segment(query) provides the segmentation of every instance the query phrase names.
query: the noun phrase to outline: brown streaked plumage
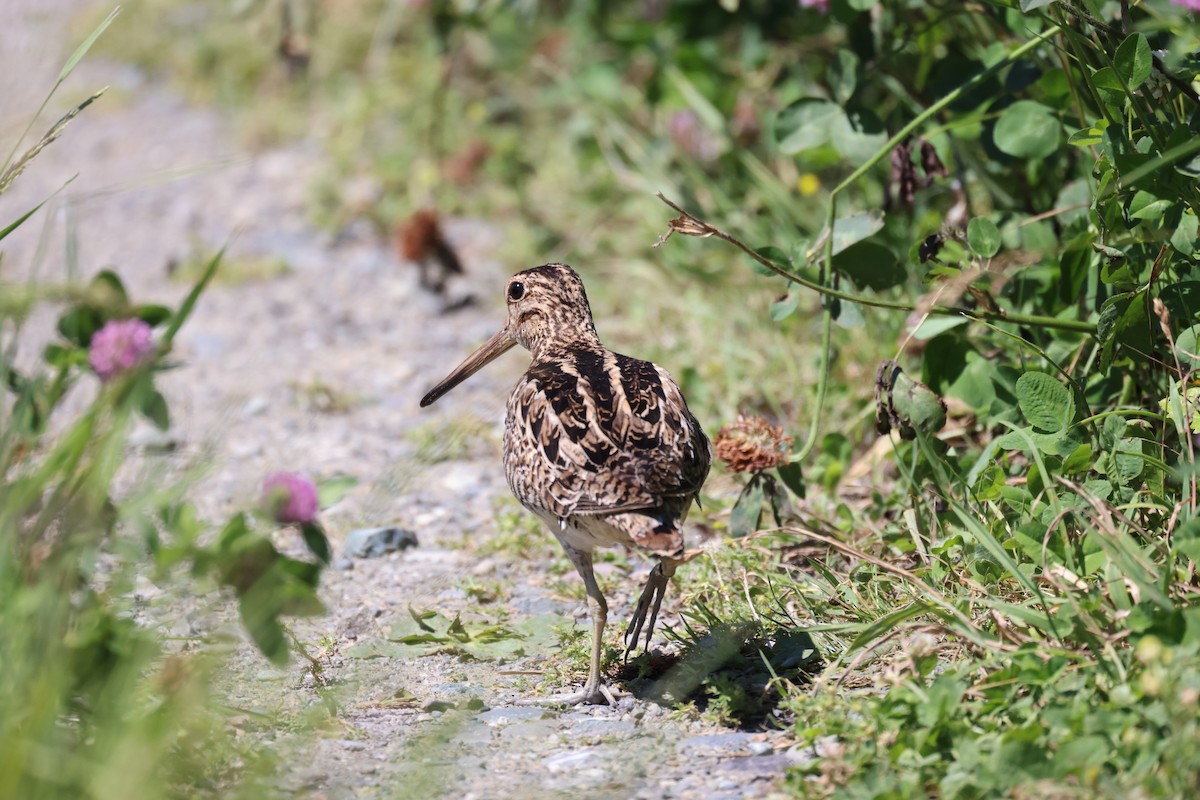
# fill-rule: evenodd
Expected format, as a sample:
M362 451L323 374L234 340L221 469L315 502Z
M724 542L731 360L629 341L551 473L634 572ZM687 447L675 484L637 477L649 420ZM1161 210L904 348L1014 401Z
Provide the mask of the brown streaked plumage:
M422 399L421 407L427 406L518 342L531 352L531 364L508 400L502 455L509 486L522 504L542 519L556 536L585 583L593 622L593 643L589 675L582 692L567 699L573 702L612 702L612 695L600 682L600 654L608 608L592 571L593 548L616 545L635 546L658 557L625 635L627 656L644 632L648 648L665 589L683 555L682 524L707 475L711 460L708 440L670 375L657 365L611 352L599 341L581 278L569 265L551 264L517 273L507 283L508 323Z

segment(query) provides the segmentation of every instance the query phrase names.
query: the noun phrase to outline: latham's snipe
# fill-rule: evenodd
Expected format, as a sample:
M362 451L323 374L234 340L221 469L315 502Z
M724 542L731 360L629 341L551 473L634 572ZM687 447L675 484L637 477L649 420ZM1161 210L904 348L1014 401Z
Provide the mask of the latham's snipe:
M549 526L584 581L594 626L589 676L581 693L562 699L576 703L614 702L600 678L602 637L608 608L594 575L592 561L595 546L632 545L657 557L625 635L626 656L636 647L643 631L648 647L668 582L683 554L682 524L708 473L711 461L709 442L670 375L658 365L610 352L597 336L582 280L571 267L561 264L549 264L515 274L507 283L508 323L423 398L420 406L426 407L517 343L531 351L531 364L508 400L502 455L508 483L518 500Z

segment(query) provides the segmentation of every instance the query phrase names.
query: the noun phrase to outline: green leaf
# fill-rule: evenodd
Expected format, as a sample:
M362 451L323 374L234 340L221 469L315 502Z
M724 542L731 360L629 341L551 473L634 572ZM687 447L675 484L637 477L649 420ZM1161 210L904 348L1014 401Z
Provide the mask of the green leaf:
M845 124L845 113L840 106L830 101L813 98L805 98L781 112L776 124L776 137L780 151L786 155L794 155L820 146L829 142L831 133L837 124Z
M857 82L859 66L859 58L853 51L847 48L838 48L828 69L828 81L835 100L841 104L845 104L853 94L857 86Z
M113 270L105 269L98 273L89 283L89 290L102 299L104 303L122 307L128 305L128 295L120 278Z
M790 270L792 266L788 256L780 248L769 245L754 249L757 254L785 270ZM776 273L756 260L747 256L751 267L756 273L765 276L774 276Z
M1190 364L1192 368L1200 364L1200 343L1198 339L1200 335L1200 324L1188 328L1177 335L1175 343L1175 351L1182 364L1186 367Z
M833 269L849 277L858 287L881 291L900 285L907 278L906 273L895 254L887 247L880 243L872 241L862 241L849 246L833 258Z
M1191 257L1200 252L1200 241L1200 225L1198 225L1198 218L1192 213L1185 211L1182 216L1179 223L1170 238L1170 244L1176 251L1185 256Z
M871 236L882 228L884 223L881 214L870 212L863 212L835 220L833 230L833 244L832 251L835 256L855 244Z
M1146 37L1140 33L1133 33L1125 39L1116 51L1113 60L1113 66L1117 74L1124 82L1127 88L1131 91L1138 89L1148 78L1152 69L1152 54Z
M318 500L319 508L325 509L335 504L345 497L359 482L356 477L345 475L337 475L321 481L317 484Z
M165 306L156 304L144 304L133 309L133 315L137 318L145 322L153 328L169 320L174 312L169 308Z
M771 303L769 307L769 315L772 321L779 322L794 313L799 304L800 296L799 286L792 285L783 296Z
M169 412L167 403L163 395L156 389L152 388L146 394L140 406L140 412L156 426L159 430L164 431L168 430L170 426Z
M907 374L901 373L897 376L891 391L895 410L905 425L921 432L931 434L936 433L944 427L947 417L945 401L921 382L912 380Z
M1161 219L1165 211L1173 205L1171 201L1161 199L1147 191L1137 191L1130 202L1128 214L1131 219L1138 219L1156 222Z
M322 564L328 565L331 560L331 548L327 537L322 527L316 523L308 522L300 525L302 536L308 549L319 559Z
M991 258L999 251L1001 242L999 231L996 225L989 218L977 217L970 220L967 227L967 238L968 244L972 251L983 258Z
M1043 158L1053 153L1058 148L1061 136L1061 125L1051 109L1034 101L1022 100L1014 103L1003 111L993 130L994 143L1000 151L1017 158L1032 159Z
M845 113L831 121L830 142L839 153L851 163L857 165L865 162L882 148L888 139L887 133L882 123L876 115L868 109L848 109Z
M42 357L46 364L56 369L65 370L72 366L86 366L87 360L86 352L79 348L51 343L44 348Z
M806 495L806 489L802 469L798 463L789 463L777 468L777 472L782 483L799 498L804 498Z
M1019 405L1024 416L1035 428L1043 432L1054 433L1064 431L1070 423L1074 414L1074 403L1069 390L1053 377L1043 372L1026 372L1016 382L1016 392Z
M86 348L92 337L105 322L99 312L92 308L84 306L80 306L69 310L60 317L57 324L57 329L60 334L75 345Z
M764 503L764 490L762 481L758 475L753 475L740 494L731 511L729 524L731 536L737 538L746 536L758 530Z
M1072 134L1068 139L1068 144L1083 147L1088 147L1100 144L1103 140L1105 131L1109 124L1107 119L1102 119L1090 126L1079 130Z
M1120 114L1126 104L1127 98L1122 80L1112 68L1105 67L1094 72L1091 77L1091 83L1101 101L1113 112Z
M261 613L252 599L242 598L239 604L239 610L245 629L257 647L269 661L277 666L283 666L288 663L289 653L282 626L275 615Z

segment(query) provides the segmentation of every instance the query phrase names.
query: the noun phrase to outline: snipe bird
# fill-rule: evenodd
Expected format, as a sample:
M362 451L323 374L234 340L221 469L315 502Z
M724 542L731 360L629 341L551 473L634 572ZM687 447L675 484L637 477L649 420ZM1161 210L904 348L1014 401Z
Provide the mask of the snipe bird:
M503 439L503 461L508 484L521 504L543 520L557 538L585 584L593 630L589 675L581 693L557 699L572 703L613 703L612 693L601 683L600 662L608 607L592 570L595 547L623 545L637 548L657 558L625 634L626 658L644 633L647 651L667 585L683 555L682 524L707 475L711 460L709 442L671 375L655 364L611 352L598 337L581 277L567 264L548 264L515 274L505 288L508 312L506 325L420 400L425 408L517 343L531 351L531 364L509 397Z

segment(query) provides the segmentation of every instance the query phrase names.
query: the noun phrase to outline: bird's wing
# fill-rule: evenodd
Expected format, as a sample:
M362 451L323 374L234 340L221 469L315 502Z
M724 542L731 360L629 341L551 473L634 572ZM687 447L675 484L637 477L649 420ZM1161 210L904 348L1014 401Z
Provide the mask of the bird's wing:
M523 503L565 517L575 514L605 514L661 508L670 498L694 498L706 478L710 462L708 441L671 377L656 365L605 351L576 351L532 366L510 400L506 447L510 462L510 483ZM525 474L513 477L514 469Z

